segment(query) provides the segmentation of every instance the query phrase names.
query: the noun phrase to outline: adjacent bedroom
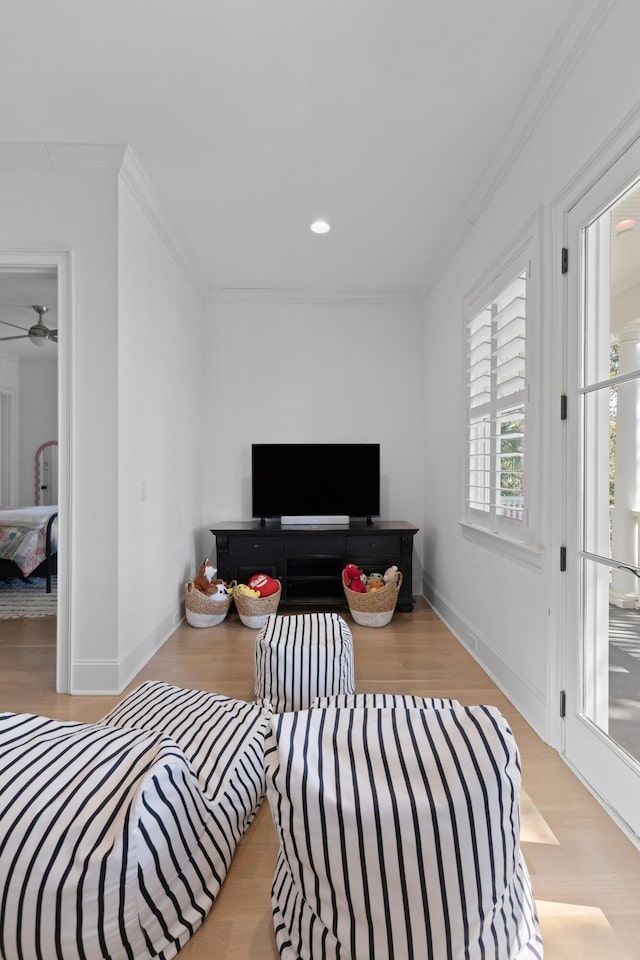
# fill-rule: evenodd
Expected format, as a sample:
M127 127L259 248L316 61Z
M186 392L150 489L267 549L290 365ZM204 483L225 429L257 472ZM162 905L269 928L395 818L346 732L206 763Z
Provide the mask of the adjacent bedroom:
M57 278L55 268L41 268L37 271L10 269L0 270L0 621L16 621L12 627L19 630L21 621L48 618L46 629L54 635L57 598L58 493L58 411ZM23 624L21 629L33 629L33 624Z

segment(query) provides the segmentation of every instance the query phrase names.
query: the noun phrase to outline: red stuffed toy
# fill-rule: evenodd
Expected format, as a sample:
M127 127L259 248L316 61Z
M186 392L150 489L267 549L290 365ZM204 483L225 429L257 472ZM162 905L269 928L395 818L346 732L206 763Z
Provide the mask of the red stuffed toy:
M248 583L249 588L257 591L259 596L263 598L277 593L280 588L280 582L263 573L252 576Z
M343 583L349 588L358 593L366 593L366 579L362 570L354 564L350 563L343 569Z

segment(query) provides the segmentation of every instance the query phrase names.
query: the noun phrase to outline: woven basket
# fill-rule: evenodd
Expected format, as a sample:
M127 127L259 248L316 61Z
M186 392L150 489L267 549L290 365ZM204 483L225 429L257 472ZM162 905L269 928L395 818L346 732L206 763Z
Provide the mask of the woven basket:
M255 629L259 629L263 627L269 614L277 613L282 591L281 584L277 592L267 597L252 597L234 593L233 597L237 611L243 624L248 627Z
M231 595L221 600L214 600L204 594L194 586L193 581L189 581L186 585L186 592L184 598L186 619L191 626L198 627L208 627L215 626L223 622L227 615L231 602Z
M375 627L382 627L388 624L393 616L402 582L402 574L398 573L397 583L388 583L383 587L363 594L355 592L343 584L344 593L351 614L356 623L364 626Z

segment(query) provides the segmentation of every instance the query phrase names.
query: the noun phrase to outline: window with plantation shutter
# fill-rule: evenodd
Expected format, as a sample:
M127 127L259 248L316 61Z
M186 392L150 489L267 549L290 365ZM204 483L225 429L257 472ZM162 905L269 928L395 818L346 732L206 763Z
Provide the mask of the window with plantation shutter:
M490 284L466 306L466 384L467 390L466 451L466 517L468 522L519 541L528 542L528 493L526 468L528 405L528 379L527 338L529 317L531 268L530 251L528 246L521 256L498 274Z

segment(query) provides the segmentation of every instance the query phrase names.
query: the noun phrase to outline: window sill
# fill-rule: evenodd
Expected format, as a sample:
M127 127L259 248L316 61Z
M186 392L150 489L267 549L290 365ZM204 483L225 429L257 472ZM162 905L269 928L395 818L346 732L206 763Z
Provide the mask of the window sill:
M458 521L460 527L465 538L483 547L505 556L510 557L528 566L538 569L542 569L544 554L544 550L506 537L465 521Z

